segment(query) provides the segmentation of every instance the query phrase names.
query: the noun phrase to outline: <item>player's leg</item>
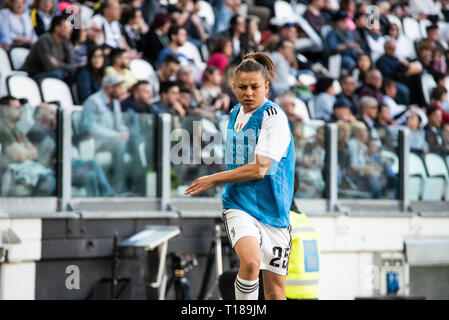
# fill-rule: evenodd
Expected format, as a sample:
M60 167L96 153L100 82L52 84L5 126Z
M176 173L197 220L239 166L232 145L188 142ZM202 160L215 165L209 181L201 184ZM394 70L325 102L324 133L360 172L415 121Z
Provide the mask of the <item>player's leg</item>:
M285 291L286 277L272 272L268 270L262 270L263 278L264 296L266 300L286 300L286 295Z
M245 236L237 241L234 247L234 250L238 257L240 262L240 266L239 268L238 275L241 279L248 280L253 280L258 279L260 268L261 259L259 241L252 236Z

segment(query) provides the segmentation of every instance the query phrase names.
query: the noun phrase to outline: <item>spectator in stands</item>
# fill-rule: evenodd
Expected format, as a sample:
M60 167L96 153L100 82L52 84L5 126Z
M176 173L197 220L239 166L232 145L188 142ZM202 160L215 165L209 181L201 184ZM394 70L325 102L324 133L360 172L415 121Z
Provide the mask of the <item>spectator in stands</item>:
M193 109L194 108L200 107L204 104L203 103L200 91L197 86L193 73L193 71L190 65L187 65L180 68L177 74L177 79L182 85L183 86L189 90L191 95L190 103Z
M206 64L206 67L212 65L217 67L220 71L223 76L224 71L229 64L230 63L229 59L232 58L232 51L233 53L232 45L232 41L228 38L224 36L217 36L214 41L212 49L210 53L210 56Z
M321 30L322 26L326 24L326 20L325 17L320 10L323 8L324 4L324 0L311 0L309 5L306 11L304 12L303 17L308 21L310 25L315 31L319 35L321 35Z
M346 99L348 104L349 104L350 110L353 115L357 115L358 113L358 109L356 95L354 94L356 90L356 83L353 77L349 75L344 75L340 77L339 81L341 89L341 93L337 95L337 99L342 98Z
M443 86L436 86L432 91L430 99L431 99L430 107L434 107L440 109L442 114L443 123L449 123L449 113L448 113L442 108L443 104L447 99L447 89Z
M388 106L389 110L389 112L394 119L397 119L403 115L407 110L408 106L400 105L396 100L397 92L397 88L396 83L393 79L389 78L385 78L383 82L384 102L384 104Z
M315 88L314 109L315 107L315 117L322 120L326 121L330 121L333 113L333 108L336 100L333 82L334 80L331 78L320 78L317 82Z
M141 9L130 6L126 6L123 10L121 17L121 24L123 28L126 41L129 47L137 51L142 51L143 47L142 43L143 39L143 36L147 33L149 29L148 25L144 22Z
M389 107L385 104L380 104L379 109L374 125L380 140L382 146L387 147L394 147L395 143L393 134L392 130L397 126L397 122L393 119L389 111ZM378 139L373 139L376 140Z
M424 19L428 19L435 22L438 21L439 17L441 14L441 4L439 0L409 0L409 12L411 16L418 20Z
M329 122L345 121L349 123L353 123L357 120L351 112L350 104L348 100L343 97L339 97L336 101L333 107L333 113L331 117Z
M367 43L369 47L369 51L371 56L372 61L377 61L378 58L384 54L384 49L385 39L383 36L380 28L381 28L379 20L375 19L374 19L371 26L368 28L367 39Z
M376 63L376 68L381 72L383 77L393 78L398 81L396 84L397 86L397 100L399 104L408 105L410 104L410 91L405 83L399 82L402 78L403 81L407 81L406 78L414 73L414 64L409 63L407 60L401 60L395 55L396 49L396 43L394 39L390 39L385 42L384 49L385 47L385 53L380 57Z
M119 21L121 16L121 8L118 0L106 0L101 3L100 13L96 14L92 19L93 22L99 26L100 26L103 31L105 40L105 45L111 48L119 48L123 49L128 50L130 49L128 45L124 36L121 31L121 26Z
M216 35L226 31L229 28L230 22L233 16L239 13L241 5L241 0L223 0L219 6L216 10L215 18L215 22L213 30L213 34Z
M225 112L229 109L230 105L230 100L228 96L224 94L221 87L223 82L223 78L218 68L214 66L210 66L205 69L204 75L205 81L200 90L200 92L205 109L206 108L216 113L221 113Z
M179 100L180 96L180 91L179 84L175 81L166 81L160 83L160 97L161 97L160 101L152 105L154 109L158 113L169 113L172 115L178 115L182 117L186 115L186 111L183 107Z
M378 141L379 145L381 145L380 135L375 127L380 105L376 99L372 97L368 96L364 96L359 100L360 114L360 120L366 127L368 131L370 138Z
M348 17L344 11L340 11L335 14L333 20L334 24L334 28L328 33L326 40L328 49L330 54L334 54L338 53L342 55L342 60L341 67L351 72L356 65L357 57L361 52L360 45L355 41L355 37L354 32L348 29L346 21Z
M367 54L371 54L371 49L368 43L368 28L367 19L368 15L365 13L356 13L354 17L354 21L356 25L355 36L355 41L360 44L360 48Z
M396 40L396 55L400 60L409 59L415 57L416 53L413 45L410 40L404 34L400 34L398 26L394 23L390 23L387 28L385 38L390 39Z
M376 166L369 165L367 145L369 135L366 126L362 123L357 123L352 124L353 137L348 142L348 147L350 158L350 164L348 172L351 180L356 185L357 189L369 192L375 199L381 198L382 194L382 190L379 179L380 172Z
M323 171L325 164L325 127L321 126L316 130L316 134L308 141L304 148L300 164L300 170L299 168L301 186L300 189L306 189L302 191L303 197L314 198L319 198L323 196L325 184L323 173Z
M38 162L38 152L36 147L30 142L26 136L17 126L18 121L22 119L22 106L19 100L11 96L5 96L0 99L0 143L2 146L2 155L0 163L12 172L12 178L13 182L8 191L8 195L17 196L24 196L28 195L39 196L50 196L54 194L56 183L54 171ZM1 187L6 188L6 186Z
M357 59L357 63L356 67L353 71L353 75L354 79L356 82L356 87L359 88L365 83L366 75L369 71L373 68L370 56L367 54L360 54L358 58Z
M326 23L330 25L335 14L336 13L333 6L333 0L324 0L324 4L322 9L320 10L325 19Z
M287 91L277 97L276 100L277 104L281 107L287 116L289 120L291 127L293 127L292 125L297 122L301 122L303 120L301 116L295 112L295 101L296 97L295 96L292 92L288 91Z
M409 111L406 121L406 125L409 129L409 136L410 150L415 153L421 155L427 152L429 148L426 138L425 132L421 124L423 123L421 116L418 112L415 112L412 110Z
M78 68L74 76L74 83L76 84L76 88L79 102L82 104L89 96L99 90L105 73L105 57L103 49L100 47L94 47L89 50L88 54L88 58L87 65L82 67Z
M0 47L7 51L9 51L12 41L9 36L6 32L4 27L1 21L0 22Z
M281 39L285 39L290 41L294 44L298 37L298 26L297 24L292 22L289 22L284 24L279 32L279 34Z
M425 128L425 134L426 140L429 146L429 151L435 153L443 154L445 150L444 149L444 143L443 143L441 127L443 122L442 113L440 109L434 107L430 107L427 112L428 123Z
M274 63L276 70L276 75L275 79L271 83L272 90L274 96L276 96L290 90L291 85L297 84L297 71L290 67L289 61L292 57L295 58L294 46L292 42L286 39L281 39L278 44L276 50L272 53L270 55ZM296 83L291 81L291 79L296 80Z
M446 50L444 46L439 42L438 26L437 24L433 24L427 27L426 26L426 31L427 37L417 42L416 49L418 50L421 46L422 45L430 45L433 50L437 50L442 54L444 54Z
M246 43L242 44L244 48L247 48L247 52L253 52L262 51L262 47L260 44L261 37L261 33L259 30L259 25L260 19L256 16L249 16L246 20L246 24L247 26L246 31L243 38Z
M144 57L148 59L154 67L156 67L157 59L161 51L169 45L170 41L168 37L168 32L171 26L170 16L166 14L161 12L156 15L148 33L144 35L144 43L143 48Z
M110 48L105 45L105 41L104 34L100 25L96 24L93 20L91 20L87 22L87 39L85 43L85 44L89 50L95 47L100 47L105 50L105 54L109 55L110 49Z
M72 50L72 54L73 60L78 66L82 66L86 64L87 62L87 53L88 49L86 43L85 43L87 39L87 32L84 26L82 25L81 24L80 28L74 28L71 35L71 41L73 49Z
M116 48L111 50L110 59L111 63L112 64L105 69L105 75L113 74L117 74L121 77L123 81L124 92L125 96L129 88L133 86L137 82L137 78L134 76L130 70L130 63L131 59L128 52L123 49Z
M144 80L139 81L133 85L130 96L121 102L121 108L123 112L131 110L137 113L157 113L153 109L151 105L152 96L153 96L152 88L148 81Z
M150 80L150 84L152 85L153 89L153 94L154 96L153 101L160 101L160 83L170 81L176 80L176 75L180 67L180 62L176 56L169 53L165 58L159 70L153 76Z
M422 43L418 49L418 60L421 64L425 72L430 73L432 72L432 66L433 50L430 43L426 41Z
M95 151L108 151L112 153L113 161L112 165L113 169L112 182L113 187L116 193L121 193L125 191L125 182L126 174L124 164L124 156L129 138L129 132L124 123L122 112L119 100L123 94L123 79L117 74L111 74L105 76L102 81L101 90L90 96L83 104L83 108L80 126L80 132L84 135L92 136L95 140Z
M338 159L337 176L338 185L340 186L345 179L346 181L350 178L348 173L350 169L350 157L348 145L348 142L351 136L351 125L346 121L340 120L336 122L338 133L338 139L337 143L338 147L337 156Z
M380 89L382 88L382 75L380 71L376 69L372 69L374 70L371 70L367 73L366 78L365 84L359 91L358 95L360 98L364 96L368 96L373 97L377 100L378 104L382 104L383 102L383 95Z
M355 31L356 27L356 26L353 20L356 8L355 1L353 0L341 0L340 3L340 10L346 13L347 16L346 21L347 29L351 31Z
M50 29L51 21L55 15L55 0L34 0L32 7L31 14L31 21L37 35L37 36L41 36L42 34L46 32Z
M72 30L64 16L56 16L52 21L49 32L42 35L39 39L36 44L32 46L31 50L22 68L25 71L37 82L44 78L56 78L62 80L68 77L71 72L75 71L77 66L72 57L72 47L69 40L71 35Z
M0 20L2 23L5 32L12 41L11 46L18 46L31 47L37 40L37 36L32 25L31 18L28 12L25 4L25 0L6 0L4 4L4 9L0 10Z
M224 32L223 35L229 37L232 43L232 56L231 60L238 62L244 54L248 52L247 42L246 37L246 22L244 17L238 14L236 14L231 18L230 23L230 29Z
M433 51L432 62L432 73L435 77L435 74L446 74L447 72L447 64L443 54L439 50L435 50Z
M166 56L169 54L175 55L179 60L182 65L189 64L188 58L182 53L178 51L179 47L183 46L187 40L187 34L186 30L182 27L176 25L172 25L169 30L168 35L170 40L170 44L160 52L157 61L157 66L160 67Z
M36 160L51 169L55 165L56 153L56 106L46 103L42 103L35 107L34 114L34 118L35 122L32 128L27 133L27 137L32 144L36 147L38 155Z

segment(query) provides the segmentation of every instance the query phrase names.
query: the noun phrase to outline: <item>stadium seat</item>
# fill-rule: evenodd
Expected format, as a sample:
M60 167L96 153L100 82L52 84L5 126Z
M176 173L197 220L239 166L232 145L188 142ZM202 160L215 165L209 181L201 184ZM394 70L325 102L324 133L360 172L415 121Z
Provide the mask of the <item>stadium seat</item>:
M340 54L335 54L330 56L329 55L328 64L328 69L329 71L328 76L332 78L336 79L340 78L342 58Z
M16 47L10 50L9 54L11 61L12 66L14 70L19 70L23 65L28 55L30 50L26 48Z
M416 19L409 17L404 17L403 20L403 25L404 33L407 37L413 41L417 40L417 39L421 38L421 33L420 26Z
M314 103L314 99L310 99L307 104L309 112L309 114L311 118L311 119L315 119L315 112Z
M320 35L312 28L310 24L302 15L297 15L297 21L300 27L306 34L308 38L298 38L295 42L295 49L301 52L301 50L306 51L321 52L324 48L324 44L322 39ZM309 44L307 45L305 40L307 40ZM301 46L298 45L302 42Z
M46 102L55 101L59 101L61 108L71 108L74 104L71 92L69 86L63 81L58 79L52 78L46 78L40 83L40 87L43 99Z
M8 54L4 49L0 47L0 96L4 96L7 94L6 81L7 76L11 75L12 74L18 74L27 75L27 73L23 71L14 71L11 65L10 60Z
M304 122L305 121L309 121L310 119L309 111L305 102L298 98L295 98L295 114L300 115Z
M154 69L150 63L142 59L133 59L130 63L130 70L133 75L139 80L149 80L154 73L155 73Z
M209 2L201 0L200 1L200 10L198 14L200 17L204 17L206 21L209 26L214 26L215 22L215 15L212 7Z
M270 19L270 23L274 25L280 26L288 22L297 22L298 19L293 8L291 4L285 1L275 1L274 4L274 15L275 16Z
M427 37L427 32L426 30L427 26L431 25L433 23L430 20L426 19L421 19L419 23L420 26L421 36L423 38Z
M26 98L31 106L35 107L42 102L40 91L36 82L32 79L24 75L19 75L15 74L7 77L7 81L6 81L8 93L13 96L17 98Z
M429 177L440 178L444 180L444 186L442 192L442 196L443 194L447 202L449 199L449 175L448 170L446 164L444 160L440 155L433 153L428 153L424 155L424 159L427 170Z
M391 15L387 15L387 17L390 23L393 23L397 25L399 30L399 33L402 34L404 33L404 30L400 18L394 15L390 14Z
M296 14L302 16L305 12L307 10L308 6L302 3L296 3L295 7L294 5L294 10Z
M427 176L424 165L421 158L417 155L413 153L409 153L409 196L410 200L414 201L418 201L422 197L423 191L425 187L426 179Z
M423 90L423 93L427 103L428 105L430 102L430 98L432 90L433 90L437 85L432 75L428 73L424 73L421 77L421 81Z

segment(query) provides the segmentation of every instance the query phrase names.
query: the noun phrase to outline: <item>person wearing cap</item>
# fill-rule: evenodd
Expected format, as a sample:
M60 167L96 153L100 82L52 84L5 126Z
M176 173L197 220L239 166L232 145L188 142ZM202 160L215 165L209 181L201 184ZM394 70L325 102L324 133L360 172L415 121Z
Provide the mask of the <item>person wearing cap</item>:
M113 161L113 169L112 182L115 193L124 192L125 175L123 155L126 151L129 138L129 132L124 122L119 98L123 95L123 79L117 74L110 74L103 78L100 90L93 94L84 102L82 114L79 126L82 137L93 137L95 140L95 151L108 151L112 153Z
M350 123L357 121L357 120L351 112L350 103L346 98L342 97L341 97L336 100L336 101L333 107L333 113L330 119L330 122L336 122L340 120Z
M342 57L341 67L351 72L356 65L357 57L362 51L359 44L355 40L355 33L347 28L346 20L348 16L346 12L342 11L338 11L333 18L333 24L334 28L330 31L326 38L327 46L330 54L335 54L339 53Z

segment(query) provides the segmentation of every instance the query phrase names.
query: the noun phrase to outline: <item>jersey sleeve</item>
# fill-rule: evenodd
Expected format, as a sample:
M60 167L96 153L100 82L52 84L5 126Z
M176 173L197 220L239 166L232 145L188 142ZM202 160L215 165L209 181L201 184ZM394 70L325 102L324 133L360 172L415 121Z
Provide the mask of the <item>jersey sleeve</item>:
M270 108L264 111L264 115L258 141L255 150L255 154L270 158L271 159L279 162L284 155L290 143L291 137L288 120L284 112L277 108Z

